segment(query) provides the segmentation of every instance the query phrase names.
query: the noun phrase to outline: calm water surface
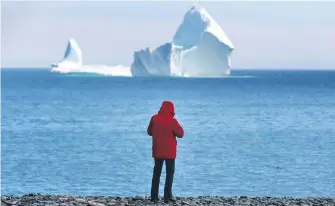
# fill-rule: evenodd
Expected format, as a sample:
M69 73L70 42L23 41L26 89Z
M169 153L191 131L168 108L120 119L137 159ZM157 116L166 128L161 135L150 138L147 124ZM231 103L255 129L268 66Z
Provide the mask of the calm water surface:
M153 78L137 78L107 77L87 75L62 75L43 70L13 70L3 69L1 73L2 83L2 165L1 169L2 181L2 194L48 193L84 195L149 195L153 163L151 156L151 138L146 133L146 128L151 116L157 112L162 101L167 99L174 101L176 108L176 117L185 128L185 138L178 141L178 154L173 192L178 196L214 195L289 196L335 196L335 71L236 71L232 73L233 78L213 79ZM163 171L161 182L161 194L162 194L165 175Z

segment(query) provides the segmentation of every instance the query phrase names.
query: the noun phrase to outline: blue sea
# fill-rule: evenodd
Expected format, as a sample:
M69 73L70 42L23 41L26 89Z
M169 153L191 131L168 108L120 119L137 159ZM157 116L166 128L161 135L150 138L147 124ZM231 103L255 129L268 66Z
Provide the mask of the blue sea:
M153 163L151 155L151 137L147 136L146 130L151 116L157 112L163 100L170 100L175 103L176 117L184 127L185 137L178 140L178 148L173 192L175 196L219 195L230 196L240 195L255 196L335 196L335 71L233 71L230 78L147 78L111 77L88 74L78 74L64 75L41 69L2 69L1 74L2 113L1 182L3 195L20 195L29 193L87 195L149 196L150 192ZM165 176L164 166L161 181L160 195L162 195Z

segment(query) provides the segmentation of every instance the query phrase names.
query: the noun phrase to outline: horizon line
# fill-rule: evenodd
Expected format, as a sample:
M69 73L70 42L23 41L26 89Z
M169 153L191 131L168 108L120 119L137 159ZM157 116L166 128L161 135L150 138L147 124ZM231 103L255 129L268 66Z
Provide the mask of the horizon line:
M270 71L285 71L289 70L294 71L325 71L334 70L335 72L335 68L295 68L294 67L290 68L281 68L273 67L271 68L230 68L231 71L237 70L242 71L246 70L251 71L265 71L263 70ZM0 69L3 70L51 70L51 68L47 67L35 67L29 66L30 67L25 67L19 66L21 67L15 67L7 66L5 67L1 66ZM109 66L112 67L114 66Z

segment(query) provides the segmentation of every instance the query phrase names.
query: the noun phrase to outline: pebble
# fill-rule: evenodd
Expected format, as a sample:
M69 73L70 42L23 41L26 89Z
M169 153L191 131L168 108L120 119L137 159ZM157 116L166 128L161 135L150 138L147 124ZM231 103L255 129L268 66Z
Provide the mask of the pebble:
M312 197L304 198L282 197L283 198L275 197L250 197L244 196L236 197L217 197L219 196L212 197L208 196L190 197L176 197L176 203L165 204L161 196L159 203L155 204L150 202L150 198L138 196L132 197L91 196L84 197L80 196L73 197L66 195L53 195L31 194L27 194L22 196L1 196L1 206L4 205L18 206L23 205L32 205L37 206L41 205L56 206L131 206L152 205L172 205L177 206L200 205L251 205L261 205L284 206L298 205L303 206L312 206L316 205L333 206L335 205L335 197L331 198Z

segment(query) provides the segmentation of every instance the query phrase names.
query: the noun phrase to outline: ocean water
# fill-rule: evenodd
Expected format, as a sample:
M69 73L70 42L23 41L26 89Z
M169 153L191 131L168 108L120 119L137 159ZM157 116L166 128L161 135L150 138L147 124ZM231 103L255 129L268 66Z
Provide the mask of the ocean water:
M232 78L195 79L173 78L143 78L109 77L90 75L62 75L44 70L14 70L5 69L1 70L2 116L1 174L2 194L14 194L18 195L29 193L88 195L150 195L153 160L151 156L151 137L147 136L146 130L150 117L157 112L163 100L173 100L176 108L176 117L184 127L185 137L178 140L178 148L173 193L177 196L217 195L284 196L335 196L335 71L232 71ZM160 195L162 195L165 175L164 166L161 181Z

